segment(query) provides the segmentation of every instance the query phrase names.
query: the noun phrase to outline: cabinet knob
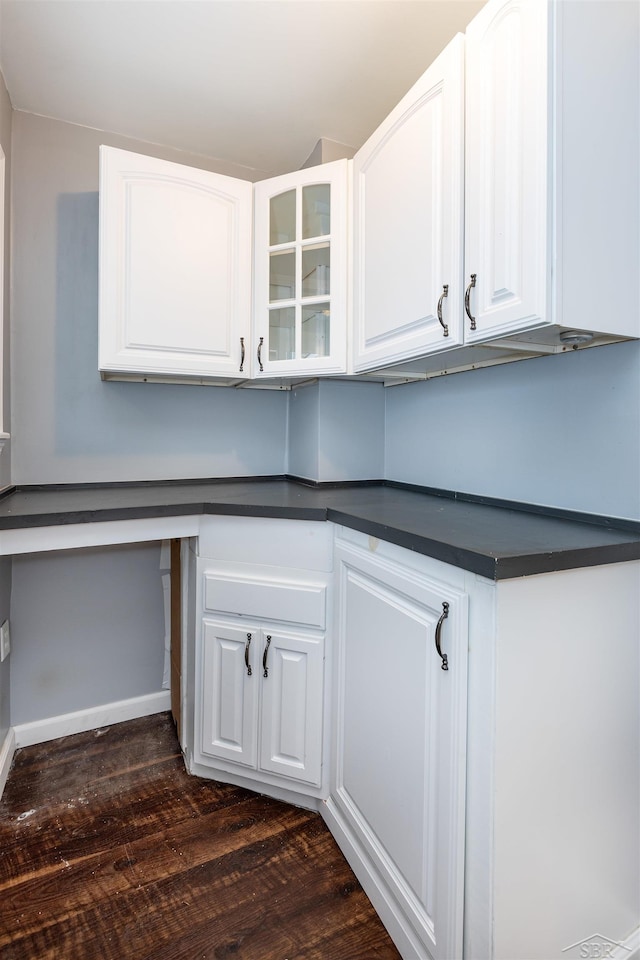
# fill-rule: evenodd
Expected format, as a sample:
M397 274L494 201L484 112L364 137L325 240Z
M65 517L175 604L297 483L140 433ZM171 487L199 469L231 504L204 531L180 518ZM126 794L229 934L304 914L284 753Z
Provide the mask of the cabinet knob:
M267 635L266 640L263 656L263 674L264 678L268 678L267 658L270 644L272 639L271 635Z
M472 315L470 307L470 295L471 289L475 287L477 274L470 274L470 282L465 292L464 303L466 313L470 321L470 329L474 332L476 329L476 318Z
M447 602L443 602L442 607L442 613L436 626L435 635L435 644L437 652L440 657L442 662L441 667L442 671L448 671L448 658L447 654L443 654L441 648L441 633L444 620L448 618L449 610L449 605Z
M441 325L443 329L443 336L447 337L449 334L448 325L444 323L442 313L443 300L448 296L448 291L449 287L448 284L443 284L443 291L438 301L437 308L437 314L438 320Z

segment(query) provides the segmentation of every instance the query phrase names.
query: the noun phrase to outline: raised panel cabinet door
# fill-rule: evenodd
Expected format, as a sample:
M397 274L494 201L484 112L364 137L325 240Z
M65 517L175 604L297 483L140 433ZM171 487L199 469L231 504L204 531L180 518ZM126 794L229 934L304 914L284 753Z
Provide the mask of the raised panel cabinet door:
M541 0L490 0L466 29L465 306L465 341L471 342L538 326L549 321L546 283L549 244L547 99L549 95L548 2Z
M104 146L100 147L100 229L99 368L104 374L123 373L191 377L229 377L241 379L241 337L247 345L250 332L251 289L252 183L173 163Z
M344 557L340 567L338 650L338 726L335 789L336 801L354 832L366 858L370 858L416 932L422 946L434 960L457 957L462 955L466 724L466 596L408 577L404 584L390 566ZM436 633L449 664L446 672L436 646Z
M209 764L211 758L220 758L255 768L257 760L257 728L259 693L261 677L258 661L261 643L260 630L249 624L238 627L228 626L209 619L203 619L202 624L199 684L196 689L196 759Z
M347 368L347 217L349 161L339 160L256 183L254 188L255 236L254 347L252 353L252 374L255 379L297 374L312 375L344 373Z
M323 636L307 637L279 632L271 632L263 628L263 658L260 671L262 676L262 701L259 766L263 770L319 786L321 781L323 726L324 668L324 640Z
M353 260L353 369L357 372L417 357L429 352L443 350L461 342L463 214L464 39L458 34L353 158L354 255Z

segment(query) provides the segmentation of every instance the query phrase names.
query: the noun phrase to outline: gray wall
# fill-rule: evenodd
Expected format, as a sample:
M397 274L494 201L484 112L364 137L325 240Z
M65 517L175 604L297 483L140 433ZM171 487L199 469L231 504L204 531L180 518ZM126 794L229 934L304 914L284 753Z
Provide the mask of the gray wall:
M386 478L623 517L640 517L640 344L626 344L508 365L385 390L375 383L323 382L284 393L167 385L103 383L97 373L97 230L98 146L102 142L203 166L206 161L80 127L15 112L11 145L11 113L4 89L0 87L0 134L7 156L12 145L14 232L12 323L12 482L30 483L289 473L315 480ZM12 723L22 723L161 689L163 634L158 544L16 558L12 602ZM8 561L0 562L0 619L7 615L12 580ZM8 723L8 663L0 665L0 738ZM8 449L0 459L0 480L8 481Z
M159 691L162 686L164 658L164 613L158 543L64 551L20 556L13 559L12 622L11 723L16 725Z
M379 479L384 476L384 422L385 390L380 383L320 382L318 465L318 480L325 481Z
M85 128L15 112L13 116L13 297L12 310L13 482L19 484L272 474L285 472L288 399L284 393L175 385L101 382L97 369L98 146L105 143L243 177L246 171ZM21 723L156 691L161 688L164 631L158 544L16 558L11 603L11 723ZM0 617L6 600L10 589L0 584ZM0 666L0 682L8 687L8 669ZM9 564L0 565L0 575L7 584Z
M287 396L277 391L250 391L181 385L101 382L97 368L98 230L98 146L103 143L240 176L247 171L83 127L15 112L13 126L13 190L14 228L12 321L13 479L16 484L272 474L284 472L286 453Z
M384 470L384 389L381 384L331 380L319 382L297 388L291 392L289 403L289 451L288 472L293 476L325 482L382 478Z
M5 187L4 286L4 337L0 349L0 361L3 365L3 408L4 430L10 432L11 425L10 410L10 332L9 313L10 247L10 225L11 137L12 110L2 76L0 73L0 144L5 155ZM0 746L3 741L10 722L10 658L0 664ZM0 560L0 623L8 618L10 609L11 577L11 562L9 558ZM0 490L11 483L11 445L9 441L5 446L0 457Z
M385 476L389 479L623 518L640 518L640 343L633 342L594 348L563 355L534 359L390 389L386 393L386 453Z
M10 432L11 420L10 395L10 317L9 308L10 304L11 232L10 228L11 196L12 110L2 75L0 73L0 144L5 155L5 196L4 209L5 215L4 232L4 302L2 306L4 319L3 330L3 340L0 351L0 355L3 366L3 427L6 432ZM0 458L0 490L11 483L11 443L7 442Z

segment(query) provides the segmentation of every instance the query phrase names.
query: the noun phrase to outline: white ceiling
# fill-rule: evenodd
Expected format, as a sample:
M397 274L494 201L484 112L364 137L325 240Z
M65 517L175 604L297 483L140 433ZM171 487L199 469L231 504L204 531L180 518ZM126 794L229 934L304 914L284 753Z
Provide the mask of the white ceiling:
M248 180L298 169L321 137L359 147L455 33L463 29L485 0L0 0L0 63L13 108L113 132L246 166Z

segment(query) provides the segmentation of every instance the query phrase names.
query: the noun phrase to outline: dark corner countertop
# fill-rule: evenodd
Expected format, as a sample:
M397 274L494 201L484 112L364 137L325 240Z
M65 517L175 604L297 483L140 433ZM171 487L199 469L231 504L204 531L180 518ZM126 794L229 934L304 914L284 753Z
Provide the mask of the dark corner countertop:
M0 530L68 524L205 514L287 518L320 521L328 520L496 580L573 568L640 559L640 523L550 510L514 503L386 482L313 485L290 477L30 486L7 489L0 497Z

